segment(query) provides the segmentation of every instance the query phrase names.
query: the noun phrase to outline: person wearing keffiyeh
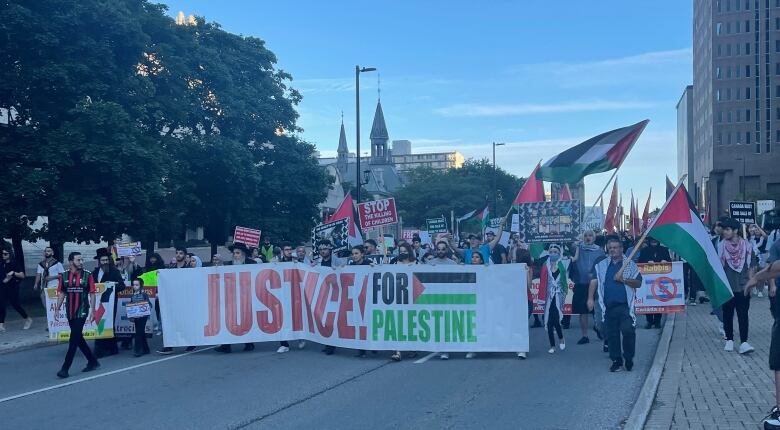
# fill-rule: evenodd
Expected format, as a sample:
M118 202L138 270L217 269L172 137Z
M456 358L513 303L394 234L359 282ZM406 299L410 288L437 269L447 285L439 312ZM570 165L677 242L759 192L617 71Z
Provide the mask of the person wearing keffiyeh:
M553 244L548 247L548 255L545 264L542 266L540 276L540 289L546 292L544 320L546 324L550 346L549 353L555 353L555 342L554 331L556 332L559 340L559 346L560 350L564 350L566 346L561 324L563 318L565 298L568 293L568 278L567 273L570 260L566 259L562 259L562 251L560 246Z
M751 287L747 286L749 278L754 274L757 263L757 258L753 252L752 246L749 242L738 235L740 225L736 220L728 219L721 222L723 239L718 246L718 253L731 289L734 296L727 302L722 305L724 330L726 341L724 350L730 352L734 350L733 323L734 313L736 312L739 325L740 340L739 353L744 354L753 352L754 348L748 343L750 294Z

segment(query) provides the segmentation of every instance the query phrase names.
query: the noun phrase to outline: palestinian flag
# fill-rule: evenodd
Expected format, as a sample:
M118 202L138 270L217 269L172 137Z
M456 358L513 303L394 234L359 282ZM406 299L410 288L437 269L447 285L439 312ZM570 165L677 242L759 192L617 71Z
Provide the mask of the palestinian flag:
M477 300L476 288L476 274L465 272L413 272L413 304L442 305L465 305L476 304Z
M695 206L691 200L684 186L680 184L674 190L664 206L652 223L649 234L689 263L701 280L715 308L719 307L733 297L726 275L716 250L711 241L707 230L700 219Z
M542 181L538 179L538 172L540 168L540 164L538 164L528 177L513 201L512 205L516 206L522 203L527 203L545 201L544 187Z
M326 222L330 222L345 218L348 219L348 241L350 246L361 245L363 244L363 236L357 221L359 218L353 199L350 193L347 193L343 201L333 214Z
M478 216L482 230L486 229L489 225L490 217L489 209L489 205L486 205L483 210L479 212Z
M546 162L537 172L536 177L545 181L576 184L587 175L604 172L618 168L622 163L649 121L645 120L636 124L607 132L594 137L555 156Z

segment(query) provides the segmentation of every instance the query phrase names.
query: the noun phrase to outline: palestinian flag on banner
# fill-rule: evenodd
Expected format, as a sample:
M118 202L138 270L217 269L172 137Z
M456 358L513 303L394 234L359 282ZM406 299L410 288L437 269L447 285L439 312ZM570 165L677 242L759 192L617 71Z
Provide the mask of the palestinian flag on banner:
M607 132L587 140L555 156L546 162L536 173L537 178L546 181L564 183L577 183L586 176L591 174L605 172L619 167L637 140L649 121L645 120L636 124Z
M413 304L442 305L463 305L476 304L477 300L476 287L476 273L460 272L413 272Z
M676 187L660 212L651 225L649 234L689 263L701 280L715 308L719 307L733 297L726 275L716 250L711 241L707 230L700 219L695 206L691 200L684 186L681 184Z

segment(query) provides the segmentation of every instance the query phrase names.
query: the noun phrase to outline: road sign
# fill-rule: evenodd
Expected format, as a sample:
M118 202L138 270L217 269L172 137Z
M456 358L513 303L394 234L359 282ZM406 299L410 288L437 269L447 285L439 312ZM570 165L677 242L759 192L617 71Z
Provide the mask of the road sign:
M730 217L742 224L750 224L755 223L756 216L756 206L755 202L743 202L733 201L729 203L729 209Z

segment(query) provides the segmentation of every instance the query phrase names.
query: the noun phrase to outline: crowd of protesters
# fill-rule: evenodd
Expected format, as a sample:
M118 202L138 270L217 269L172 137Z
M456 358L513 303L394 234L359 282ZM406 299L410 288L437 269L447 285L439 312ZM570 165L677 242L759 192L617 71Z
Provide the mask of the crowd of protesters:
M532 314L533 305L529 294L529 318L533 315L533 327L545 327L552 354L566 349L565 332L570 326L571 315L579 315L580 331L577 346L590 343L592 329L611 361L610 371L630 370L634 367L636 318L633 304L636 291L643 283L637 263L669 262L677 260L674 253L650 236L635 250L637 239L626 233L608 235L586 230L576 242L545 245L543 249L535 249L514 233L510 235L507 246L501 245L499 236L489 229L484 235L470 233L459 242L451 235L442 235L433 243L425 244L418 235L384 250L373 238L346 251L334 253L332 243L326 239L314 244L311 254L305 245L286 242L275 244L266 236L259 248L251 248L239 242L230 246L231 257L225 260L217 253L207 263L183 247L176 247L174 257L167 263L158 253L150 254L146 268L140 266L135 257L118 258L112 248L100 248L94 257L98 266L91 272L85 270L82 256L76 252L69 254L67 268L55 258L52 248L45 248L43 260L38 264L34 285L45 305L45 287L58 289L57 309L64 305L71 332L76 333L93 318L97 299L93 284L110 282L117 293L131 287L130 302L149 301L142 278L144 273L164 268L181 269L214 266L292 262L335 268L348 265L381 265L525 264L529 267L527 283L536 278L543 293L543 312ZM754 348L748 343L749 325L747 314L752 294L774 296L774 282L767 274L772 263L780 258L780 241L776 230L767 233L753 224L745 238L736 221L721 218L713 228L712 244L717 250L735 297L712 312L717 318L726 351L734 351L734 317L736 313L739 332L739 354L749 354ZM81 335L73 335L59 377L66 377L77 349L82 351L88 362L85 372L99 368L98 359L132 349L136 357L150 353L145 329L148 317L133 319L137 334L130 337L97 340L92 350ZM4 331L5 308L10 304L25 320L23 329L29 329L33 321L19 304L19 285L25 274L9 250L3 250L0 268L3 278L0 312L0 331ZM685 271L688 305L705 304L708 300L698 277L686 264ZM645 329L661 328L661 314L646 315ZM393 351L389 358L396 361L417 356L415 351ZM774 369L780 370L780 346L773 345ZM570 309L564 309L570 284L574 290ZM225 354L233 351L232 345L220 345L214 350ZM290 352L290 343L282 340L277 353ZM336 347L326 345L322 351L329 356L336 353ZM169 346L156 351L164 355L175 352ZM253 351L256 345L246 342L242 351ZM154 310L159 322L161 304L158 300ZM525 360L529 351L519 351L516 356ZM305 348L306 341L297 341L297 348ZM438 357L447 360L451 354L444 352ZM365 357L367 352L360 350L355 356ZM473 359L477 354L470 352L464 356ZM184 349L189 352L197 349L192 346ZM160 322L157 333L165 328ZM760 269L759 277L751 278Z

